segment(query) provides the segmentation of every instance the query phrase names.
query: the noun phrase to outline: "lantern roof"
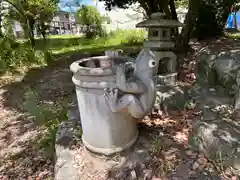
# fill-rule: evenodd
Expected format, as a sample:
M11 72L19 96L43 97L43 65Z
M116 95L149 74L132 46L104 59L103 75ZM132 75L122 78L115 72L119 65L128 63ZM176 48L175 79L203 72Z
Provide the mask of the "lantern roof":
M154 27L154 28L161 27L166 27L171 28L180 27L184 26L184 24L176 20L172 20L166 19L166 15L163 13L153 13L151 16L151 18L143 21L137 24L136 27L142 28L149 27L149 28Z

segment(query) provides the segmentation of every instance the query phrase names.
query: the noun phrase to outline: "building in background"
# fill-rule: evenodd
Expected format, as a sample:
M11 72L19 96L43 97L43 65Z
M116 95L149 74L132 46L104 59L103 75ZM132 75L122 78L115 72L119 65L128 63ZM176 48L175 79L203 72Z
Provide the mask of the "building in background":
M118 29L135 29L135 25L139 22L140 22L145 18L144 15L144 10L140 7L138 3L132 4L129 8L125 9L115 7L110 11L105 10L104 3L96 0L93 3L93 1L88 5L96 6L100 12L103 17L104 15L105 19L104 23L102 24L106 27L107 31L112 31ZM52 21L49 25L50 27L48 32L46 32L50 35L73 34L82 34L84 31L84 26L81 25L76 22L74 13L78 10L75 7L75 12L69 11L69 12L61 10L60 10L56 12ZM13 26L14 33L16 37L22 36L24 34L19 22L15 22L14 21ZM180 22L183 22L185 18L187 11L187 9L183 9L179 8L177 11L178 17ZM35 29L35 35L38 36L40 35Z
M59 10L61 11L57 11L54 16L53 19L50 24L47 24L50 26L48 31L47 34L52 35L71 34L77 34L81 33L81 26L76 23L75 18L73 13L71 13L63 11ZM17 38L21 37L24 35L24 31L21 26L19 22L15 21L13 24L13 29L14 33ZM35 28L34 35L35 33L35 36L40 36L40 35Z
M77 25L74 14L72 13L67 12L63 11L57 11L54 16L52 22L48 25L50 25L49 32L49 34L53 35L68 34L76 34L80 33L80 29L79 25Z

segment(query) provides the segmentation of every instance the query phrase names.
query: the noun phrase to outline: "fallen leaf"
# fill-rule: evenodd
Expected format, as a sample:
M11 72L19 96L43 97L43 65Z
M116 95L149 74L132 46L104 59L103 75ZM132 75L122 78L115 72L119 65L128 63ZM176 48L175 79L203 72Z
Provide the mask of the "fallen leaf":
M160 178L158 178L154 176L153 175L152 180L163 180Z
M192 168L194 171L198 169L199 167L199 165L197 161L193 163L195 164L192 165Z

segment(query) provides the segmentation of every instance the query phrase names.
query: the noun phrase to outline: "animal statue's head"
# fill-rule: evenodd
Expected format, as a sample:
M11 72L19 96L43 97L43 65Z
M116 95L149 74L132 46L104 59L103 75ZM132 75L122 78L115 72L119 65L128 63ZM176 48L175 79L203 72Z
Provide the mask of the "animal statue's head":
M154 55L150 49L144 48L139 54L135 61L135 73L141 76L145 76L150 77L155 76L157 74L158 62L155 60Z

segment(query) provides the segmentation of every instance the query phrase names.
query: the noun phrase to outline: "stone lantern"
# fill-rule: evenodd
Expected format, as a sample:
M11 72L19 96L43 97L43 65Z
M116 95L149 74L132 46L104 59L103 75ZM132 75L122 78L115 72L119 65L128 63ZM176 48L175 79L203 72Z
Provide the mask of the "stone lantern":
M144 41L144 48L147 48L151 50L154 55L154 59L158 64L157 84L163 85L174 84L175 84L176 77L177 75L176 71L177 59L176 55L171 51L174 47L174 43L172 40L172 29L175 28L183 26L183 24L178 21L166 19L166 15L163 13L153 13L150 19L145 20L137 24L136 27L141 28L147 28L148 30L148 41Z

